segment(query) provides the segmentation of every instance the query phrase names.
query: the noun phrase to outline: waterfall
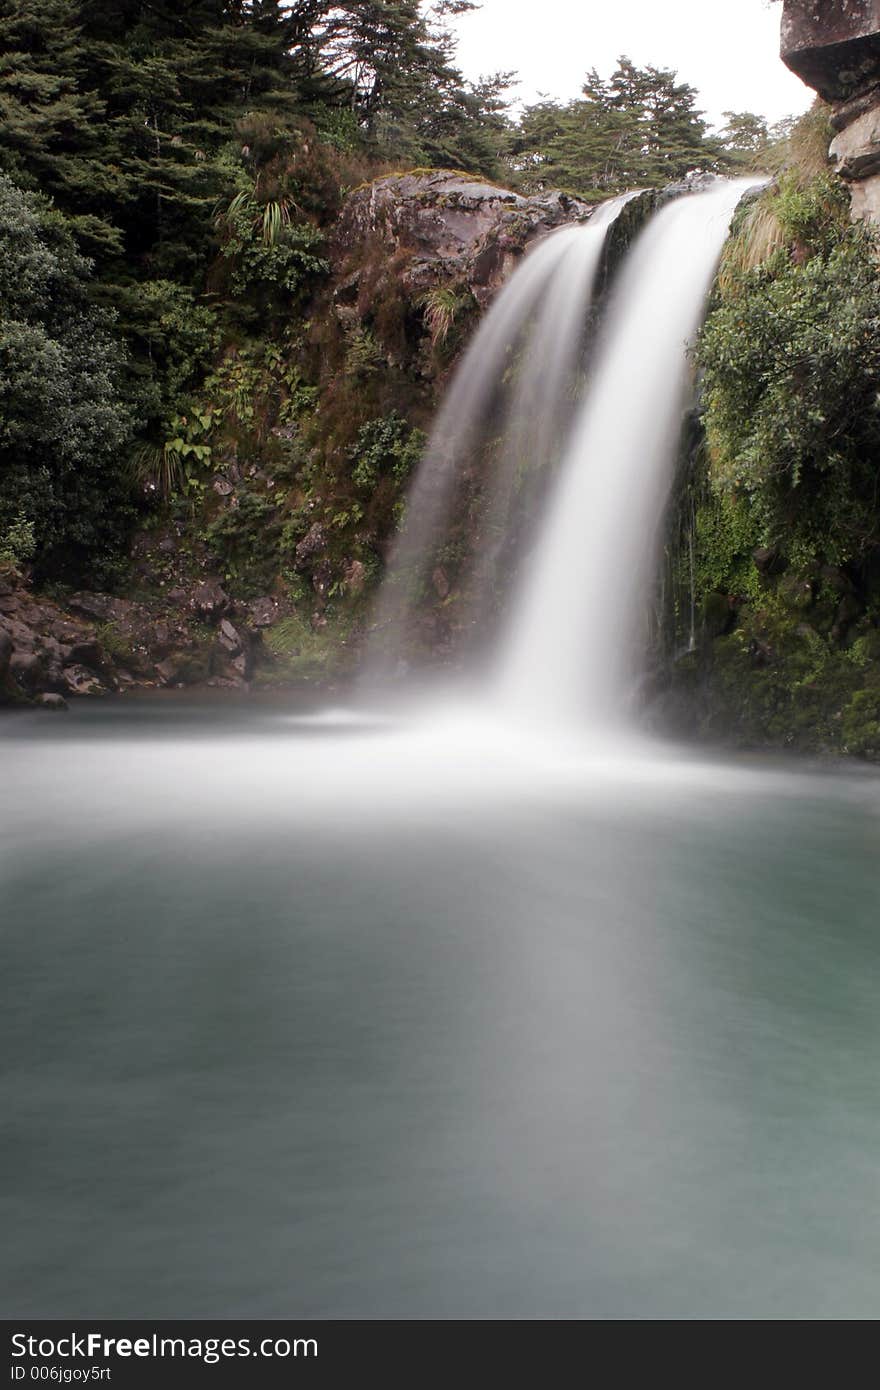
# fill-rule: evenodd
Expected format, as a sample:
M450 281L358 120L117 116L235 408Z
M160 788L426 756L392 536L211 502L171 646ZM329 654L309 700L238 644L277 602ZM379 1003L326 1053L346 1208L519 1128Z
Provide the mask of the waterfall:
M573 430L553 497L512 606L498 672L496 693L499 703L520 717L553 722L588 721L595 730L624 721L636 681L640 630L650 599L660 531L668 497L690 379L688 351L699 326L733 213L751 181L721 182L705 192L678 199L656 214L630 251L611 297L586 396Z
M553 232L530 251L493 304L468 347L437 418L407 502L405 525L393 550L373 617L372 636L367 658L367 677L394 674L409 650L409 623L433 570L452 515L464 509L458 492L477 473L481 474L477 498L472 503L475 559L468 584L469 625L476 628L491 607L501 550L507 536L516 494L524 476L540 478L556 461L567 437L576 404L575 388L590 305L608 231L622 209L638 193L630 193L602 204L586 223ZM491 440L500 440L494 469L478 468Z
M735 209L755 179L715 182L665 204L642 230L617 271L584 379L585 339L608 230L633 193L607 202L584 224L548 236L526 257L485 318L465 355L436 422L407 503L407 518L377 602L367 664L367 679L394 674L411 651L410 625L424 610L425 589L463 512L467 513L472 567L455 594L458 631L481 642L486 692L495 713L543 725L585 724L600 732L626 723L638 688L639 661L652 604L660 542L692 379L690 354ZM518 554L518 573L509 585L500 634L490 631L485 620L506 582L505 550ZM480 662L472 657L472 674L481 675Z

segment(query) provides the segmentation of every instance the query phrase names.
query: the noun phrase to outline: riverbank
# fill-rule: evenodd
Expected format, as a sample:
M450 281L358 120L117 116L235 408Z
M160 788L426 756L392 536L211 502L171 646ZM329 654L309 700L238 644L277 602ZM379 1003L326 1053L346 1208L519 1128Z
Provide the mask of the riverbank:
M345 636L304 619L286 597L270 594L245 601L232 599L216 576L204 575L133 597L81 591L49 594L35 592L19 579L0 576L0 707L38 706L62 709L66 701L132 692L187 691L239 694L263 690L308 688L330 691L343 681L352 664Z

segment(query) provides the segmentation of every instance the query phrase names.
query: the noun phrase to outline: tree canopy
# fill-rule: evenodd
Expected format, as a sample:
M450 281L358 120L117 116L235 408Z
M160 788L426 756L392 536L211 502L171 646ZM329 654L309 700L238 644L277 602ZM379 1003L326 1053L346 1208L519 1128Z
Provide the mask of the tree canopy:
M750 164L762 152L769 135L765 121L750 114L725 113L728 124L719 137L712 134L697 104L697 91L671 70L649 66L641 68L622 55L610 77L604 80L594 68L587 74L580 98L565 103L544 99L525 109L509 140L509 162L514 175L529 189L560 187L594 200L636 187L660 187L697 172L717 172Z

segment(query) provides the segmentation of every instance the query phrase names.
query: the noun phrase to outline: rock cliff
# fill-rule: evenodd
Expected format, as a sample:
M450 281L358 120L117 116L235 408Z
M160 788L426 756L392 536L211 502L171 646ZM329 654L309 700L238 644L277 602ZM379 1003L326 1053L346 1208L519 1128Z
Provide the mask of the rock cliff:
M880 0L784 0L780 50L785 63L832 107L832 123L837 133L830 149L840 175L851 185L853 216L880 222Z
M373 242L381 246L383 257L399 257L400 285L410 299L454 281L468 287L479 306L484 309L529 244L562 224L589 217L590 206L557 191L529 198L459 173L442 171L420 171L381 178L352 194L343 208L334 242L341 257ZM358 270L338 288L337 301L352 296L360 281Z

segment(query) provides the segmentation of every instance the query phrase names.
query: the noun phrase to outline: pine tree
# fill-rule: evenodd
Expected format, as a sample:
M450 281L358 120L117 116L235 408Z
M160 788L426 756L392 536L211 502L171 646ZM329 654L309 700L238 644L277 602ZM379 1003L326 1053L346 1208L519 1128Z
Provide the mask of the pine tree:
M89 51L79 23L80 5L74 0L0 0L0 123L3 129L0 165L20 186L50 194L71 216L80 241L91 254L106 255L121 251L122 235L111 210L121 192L119 173L112 159L107 158L105 121L106 103L89 82Z
M738 112L724 111L725 124L718 136L719 143L725 155L735 166L749 170L759 170L770 157L774 137L765 118L750 112Z
M478 172L495 172L504 134L503 114L511 76L505 73L476 86L469 86L454 65L454 42L443 20L474 7L468 0L447 0L426 13L418 0L350 0L340 4L327 5L312 30L320 70L329 83L326 98L348 104L373 152L414 162L451 164Z
M543 100L525 110L510 145L511 166L527 187L547 187L553 183L590 198L604 197L628 188L657 187L679 180L692 172L718 169L726 163L722 147L710 137L701 113L696 109L696 89L678 81L673 71L651 67L639 68L624 56L609 80L603 80L595 70L588 72L580 99L561 105Z

